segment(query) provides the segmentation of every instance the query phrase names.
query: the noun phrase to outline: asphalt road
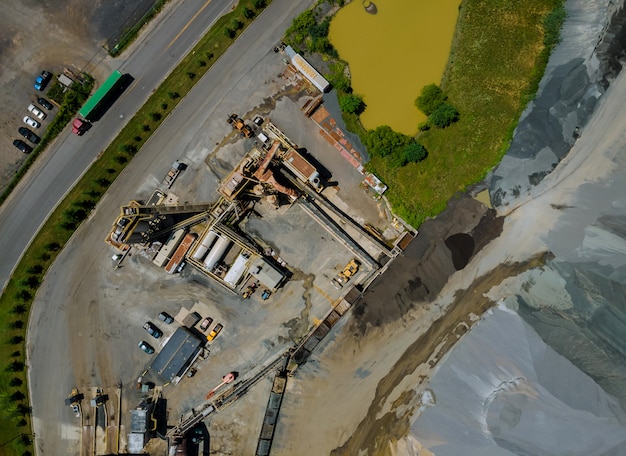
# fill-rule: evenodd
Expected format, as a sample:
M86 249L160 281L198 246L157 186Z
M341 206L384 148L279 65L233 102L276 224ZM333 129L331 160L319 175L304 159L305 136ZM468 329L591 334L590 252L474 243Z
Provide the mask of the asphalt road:
M125 124L184 55L199 39L219 16L229 11L236 1L232 0L227 2L210 0L203 3L187 1L169 9L140 41L129 55L125 55L123 59L105 60L101 64L134 76L135 81L103 117L86 135L79 137L72 135L69 128L52 144L7 201L0 208L0 251L4 260L0 263L0 287L4 288L14 268L30 242L52 210L101 152L119 132Z
M230 129L222 112L213 112L233 90L250 90L251 98L255 89L249 74L258 62L269 55L278 58L271 50L293 18L312 3L308 1L275 0L272 4L198 83L190 95L183 100L112 186L88 221L79 229L49 272L42 286L30 317L28 346L30 382L37 450L39 454L78 454L78 421L60 401L74 386L97 386L128 385L135 380L137 370L150 359L137 349L127 351L136 338L146 337L138 325L149 315L162 309L154 304L155 286L159 288L160 307L191 305L191 296L182 296L183 291L168 290L161 273L137 278L135 282L128 283L129 268L107 273L105 279L94 281L95 272L111 266L111 248L102 241L121 204L137 196L147 196L160 180L174 160L183 157L191 168L180 179L194 175L193 167L201 167L213 140L211 130L219 124L222 132ZM185 30L178 40L190 33L195 23L173 13L154 29L120 67L136 77L135 83L94 128L83 138L65 135L40 164L29 181L2 210L0 234L4 247L12 251L12 262L17 261L23 248L9 248L4 232L26 245L42 221L66 190L122 126L121 116L130 117L157 84L183 54L172 37ZM209 16L187 41L189 47L211 21ZM147 68L154 62L158 62L160 77ZM22 224L34 228L21 238ZM134 399L126 397L124 406L135 406ZM194 194L196 201L211 201L200 194ZM65 167L73 168L72 178L67 178ZM10 270L2 271L2 280L6 280ZM222 299L204 292L206 299ZM163 38L161 29L168 31L170 38ZM122 285L123 291L122 303L117 290ZM35 223L32 211L41 215ZM186 18L194 15L189 11L183 11ZM143 309L135 305L139 300L144 303ZM212 7L210 3L197 19ZM20 220L10 224L7 218ZM34 205L47 206L42 211ZM213 15L222 12L215 8ZM64 161L56 156L66 156Z

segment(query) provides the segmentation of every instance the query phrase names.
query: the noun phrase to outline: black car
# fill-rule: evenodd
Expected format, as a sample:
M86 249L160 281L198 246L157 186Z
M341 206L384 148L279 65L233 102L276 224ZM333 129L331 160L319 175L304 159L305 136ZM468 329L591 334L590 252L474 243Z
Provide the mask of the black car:
M143 327L150 335L156 339L160 338L163 334L160 329L150 322L146 322L143 326Z
M149 354L153 354L155 351L153 347L149 344L146 342L142 340L138 345L138 347L146 353Z
M38 144L40 142L41 138L33 132L27 128L25 127L20 127L18 130L19 134L30 141L34 144Z
M13 141L13 145L19 149L21 151L26 154L27 154L31 153L33 149L28 144L21 140L18 139Z
M166 323L167 324L171 324L174 320L172 316L165 312L162 312L158 314L159 321L160 320Z
M52 110L54 106L51 102L44 98L40 97L38 97L37 100L38 104L48 110Z

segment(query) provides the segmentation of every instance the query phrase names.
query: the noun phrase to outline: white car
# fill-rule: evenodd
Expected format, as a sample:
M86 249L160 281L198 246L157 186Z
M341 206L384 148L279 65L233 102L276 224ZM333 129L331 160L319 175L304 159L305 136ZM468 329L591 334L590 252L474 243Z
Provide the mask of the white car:
M34 128L38 128L42 125L41 124L30 117L29 116L25 116L23 119L23 122L30 126Z
M28 111L32 113L34 115L41 120L43 120L46 118L46 114L35 106L34 104L30 104L28 107Z

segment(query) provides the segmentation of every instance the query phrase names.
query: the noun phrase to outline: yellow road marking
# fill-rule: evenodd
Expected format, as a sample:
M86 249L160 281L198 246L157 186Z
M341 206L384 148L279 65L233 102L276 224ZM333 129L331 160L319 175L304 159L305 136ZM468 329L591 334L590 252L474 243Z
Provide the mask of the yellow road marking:
M202 7L190 20L181 30L176 36L168 45L166 48L166 50L170 48L173 44L185 31L190 25L202 12L211 2L213 0L208 0Z

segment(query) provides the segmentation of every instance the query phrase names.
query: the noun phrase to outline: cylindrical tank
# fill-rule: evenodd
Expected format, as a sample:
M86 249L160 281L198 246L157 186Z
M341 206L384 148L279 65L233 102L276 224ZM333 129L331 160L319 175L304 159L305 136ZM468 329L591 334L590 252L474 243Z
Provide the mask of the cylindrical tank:
M209 249L217 237L217 233L211 230L206 234L200 242L200 244L193 255L192 258L196 260L201 261L206 255Z
M218 240L216 241L214 246L212 247L204 261L205 268L209 271L211 271L222 257L227 249L232 242L226 237L218 236Z

